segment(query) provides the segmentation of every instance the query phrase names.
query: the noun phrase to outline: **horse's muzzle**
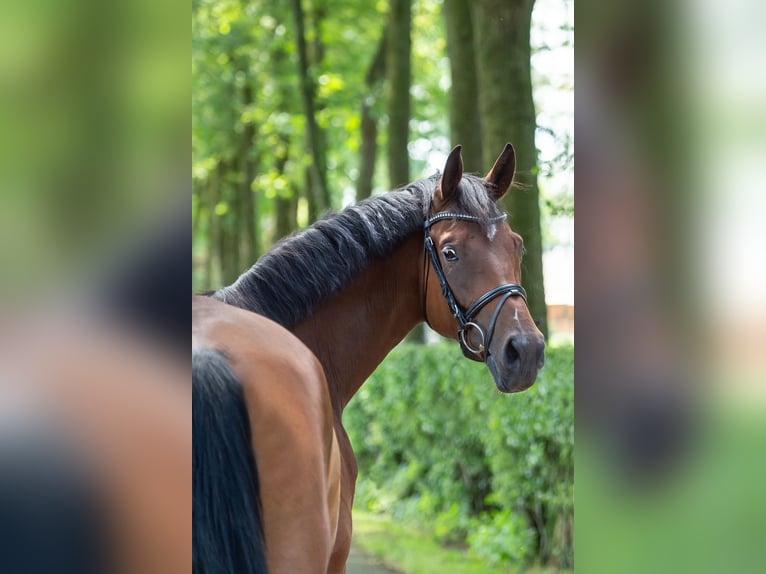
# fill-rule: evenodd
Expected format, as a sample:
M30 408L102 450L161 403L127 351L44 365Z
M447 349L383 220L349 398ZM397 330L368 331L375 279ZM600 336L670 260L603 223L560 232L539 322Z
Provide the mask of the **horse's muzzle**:
M514 334L505 341L500 348L500 352L490 354L487 359L487 365L495 380L497 386L500 391L506 393L520 392L527 389L535 382L538 371L544 366L544 352L545 344L542 336L528 336L520 334Z

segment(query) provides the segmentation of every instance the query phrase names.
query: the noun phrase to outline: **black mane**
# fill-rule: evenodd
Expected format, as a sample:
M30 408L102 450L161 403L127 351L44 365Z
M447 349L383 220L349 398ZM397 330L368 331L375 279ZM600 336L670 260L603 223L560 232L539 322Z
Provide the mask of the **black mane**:
M304 230L280 241L232 284L214 293L212 297L232 305L256 312L288 328L305 320L321 302L338 293L371 264L388 256L413 234L420 231L428 214L439 176L435 176L413 183L402 189L367 199L338 213L330 214ZM475 176L464 174L456 210L479 217L484 227L488 227L491 219L501 213L487 194L487 182Z

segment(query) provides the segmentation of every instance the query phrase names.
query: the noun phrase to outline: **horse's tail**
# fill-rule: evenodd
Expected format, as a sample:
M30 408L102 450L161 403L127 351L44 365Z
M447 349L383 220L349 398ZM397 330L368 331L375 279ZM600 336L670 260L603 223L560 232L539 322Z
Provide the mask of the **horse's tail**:
M231 370L225 357L218 351L206 349L192 352L193 415L193 574L267 574L257 468L251 445L250 425L241 383Z
M87 455L65 430L54 423L31 417L12 416L5 419L0 412L0 555L0 572L9 573L32 572L39 574L93 574L112 570L111 539L105 534L108 521L99 494L101 485L91 466L87 464Z

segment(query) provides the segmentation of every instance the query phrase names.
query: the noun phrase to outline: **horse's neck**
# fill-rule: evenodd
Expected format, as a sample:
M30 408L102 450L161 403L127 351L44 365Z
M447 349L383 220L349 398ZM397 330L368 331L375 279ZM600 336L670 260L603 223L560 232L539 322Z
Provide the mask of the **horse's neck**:
M296 326L293 331L318 357L324 368L328 381L334 409L338 415L359 388L390 351L423 319L421 295L419 290L422 261L422 238L414 236L387 259L370 267L338 295L320 306L306 321Z

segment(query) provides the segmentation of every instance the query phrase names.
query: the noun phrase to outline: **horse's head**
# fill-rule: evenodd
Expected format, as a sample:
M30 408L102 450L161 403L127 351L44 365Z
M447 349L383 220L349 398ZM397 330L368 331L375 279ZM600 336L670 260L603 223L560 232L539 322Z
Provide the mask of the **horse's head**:
M425 228L424 307L429 324L442 335L459 340L466 358L486 362L500 392L519 392L531 386L544 362L544 338L530 315L521 281L522 238L511 229L496 203L506 192L512 181L515 168L515 152L509 143L485 178L464 175L459 145L450 153L433 198Z

